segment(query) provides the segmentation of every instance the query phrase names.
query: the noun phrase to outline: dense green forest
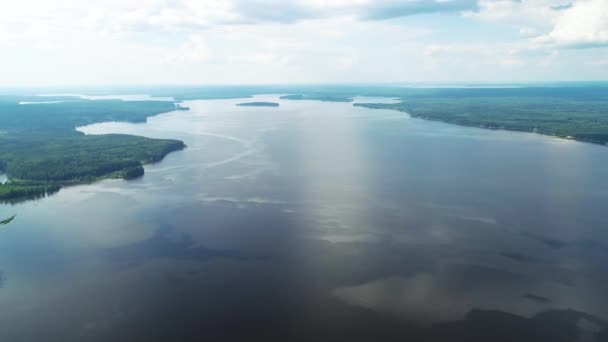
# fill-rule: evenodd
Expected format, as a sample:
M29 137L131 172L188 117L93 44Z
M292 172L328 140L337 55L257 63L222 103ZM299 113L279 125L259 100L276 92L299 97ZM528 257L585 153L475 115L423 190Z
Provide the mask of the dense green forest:
M88 136L74 130L76 126L105 121L118 121L141 122L150 116L180 108L170 101L83 100L63 97L0 96L0 172L8 175L11 181L0 185L0 200L7 201L23 198L39 198L58 191L62 185L96 181L97 179L110 177L130 179L144 175L142 164L159 161L170 152L184 148L183 142L177 140L157 139L115 134ZM69 101L56 103L18 104L22 101L33 102L42 101Z
M182 141L154 139L134 136L113 134L103 135L84 135L62 136L43 134L5 134L0 136L0 170L4 171L14 180L23 180L49 182L88 182L119 171L140 167L142 163L148 163L158 161L163 158L167 153L184 148Z
M0 101L0 129L13 132L47 132L52 131L73 132L75 127L99 122L112 121L144 122L147 117L176 109L176 105L169 101L132 101L110 100L79 100L57 103L45 103L22 105L17 102L6 102ZM55 97L49 97L47 101L56 101Z
M9 203L18 201L22 199L33 199L42 198L48 195L55 193L60 190L60 185L55 183L35 182L28 182L24 183L16 182L12 183L0 184L0 203L7 202Z
M404 98L402 102L391 104L373 104L359 103L354 105L370 108L383 109L393 109L406 112L415 117L463 125L494 129L501 129L532 132L602 144L608 144L608 99L585 100L549 97L497 97L493 96L485 97L412 97Z

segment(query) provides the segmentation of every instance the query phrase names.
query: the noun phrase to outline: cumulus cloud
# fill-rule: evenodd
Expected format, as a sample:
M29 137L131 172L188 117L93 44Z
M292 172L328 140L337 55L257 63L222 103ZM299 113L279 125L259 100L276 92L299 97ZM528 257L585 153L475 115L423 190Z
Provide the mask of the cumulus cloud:
M524 38L528 38L532 48L544 48L548 49L563 48L581 48L600 47L608 45L608 0L575 0L571 1L559 0L479 0L479 10L475 12L465 12L466 17L489 22L500 22L519 27L520 35Z
M533 42L542 46L560 47L567 48L587 48L608 46L608 1L604 0L579 0L569 7L562 10L556 20L553 29L548 33L535 38Z
M598 60L588 61L587 63L588 65L597 66L608 66L608 59L600 59L602 60Z
M197 63L209 61L211 57L211 52L206 41L203 37L195 36L191 36L188 41L176 48L168 51L165 62L170 63Z
M294 22L300 20L315 18L323 18L339 16L350 16L366 20L383 20L420 14L439 13L452 13L477 9L477 0L353 0L349 1L341 0L297 0L287 1L265 0L240 0L235 2L235 7L240 15L246 20L286 22Z
M0 15L0 74L6 83L46 80L74 83L138 83L142 82L203 83L316 82L445 80L464 79L489 80L552 76L557 73L567 80L567 70L580 79L585 70L590 76L608 78L608 70L605 65L608 35L606 11L608 0L113 0L56 0L52 1L20 0L4 3ZM440 14L450 14L446 20L436 20Z
M551 27L559 11L553 8L563 4L562 0L479 0L478 4L480 8L476 11L469 11L464 13L465 17L479 20L487 22L499 22L513 25L519 27L523 27L541 29L547 29Z
M477 0L243 0L177 0L173 1L153 0L113 0L99 1L57 0L45 2L33 0L22 0L3 7L0 17L7 26L20 27L43 27L47 29L71 30L75 29L100 30L110 33L115 32L155 30L173 31L184 30L203 30L216 25L223 25L270 22L285 23L293 23L304 20L342 17L349 17L370 20L378 20L429 13L454 12L477 9Z
M410 0L408 1L378 1L365 7L361 14L362 18L370 20L387 19L420 14L441 13L450 13L468 11L474 11L478 10L478 4L477 0Z
M573 5L571 2L567 2L567 3L555 5L553 5L550 7L554 10L563 10L571 8Z

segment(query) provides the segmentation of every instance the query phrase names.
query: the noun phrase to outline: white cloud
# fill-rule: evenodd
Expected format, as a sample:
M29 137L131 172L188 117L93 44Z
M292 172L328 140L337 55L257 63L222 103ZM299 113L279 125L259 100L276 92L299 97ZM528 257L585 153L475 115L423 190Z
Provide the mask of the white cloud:
M208 61L211 57L211 52L205 39L199 36L191 36L188 41L184 43L177 48L168 51L165 61L168 63L196 63Z
M286 1L258 0L58 0L50 1L28 0L12 1L0 0L0 38L0 85L22 83L243 83L407 81L424 80L489 80L569 75L565 70L581 71L574 64L585 65L591 76L608 78L608 72L600 62L606 59L603 49L563 49L573 47L602 46L608 21L604 15L608 0L576 0L571 7L568 0L391 0L296 0ZM438 13L450 13L448 20L438 20ZM417 13L427 14L416 18L408 17Z
M466 12L464 16L488 22L500 22L514 25L520 27L539 29L551 27L559 12L553 8L564 3L562 0L479 0L479 10Z
M230 56L227 57L227 61L231 63L244 64L253 67L261 65L286 66L289 62L289 58L285 56L279 56L272 53L257 53L257 54Z
M522 66L528 64L528 62L525 57L521 55L521 50L517 46L510 44L456 43L448 44L433 44L426 47L424 51L425 56L437 63L444 66L452 64L455 67L475 69L475 67L481 68L486 66L493 67L503 67L510 68Z
M588 61L587 63L588 65L597 66L608 66L608 59L601 59L599 60Z
M348 54L337 58L337 67L341 69L351 69L357 64L359 60L359 56L353 53L352 54Z
M604 46L608 45L608 0L479 0L480 10L475 12L467 12L464 16L488 22L498 22L510 24L519 28L520 35L524 38L529 38L530 48L545 48L549 49L562 48L582 48Z
M533 42L540 45L555 47L578 48L608 46L608 1L604 0L579 0L570 7L561 11L555 22L553 29L548 33L534 39Z
M542 60L540 63L540 65L544 67L548 67L552 65L560 55L559 51L557 50L553 50L549 55L542 59Z
M540 34L539 30L533 27L524 27L519 30L519 32L520 36L524 38L530 38L539 36Z

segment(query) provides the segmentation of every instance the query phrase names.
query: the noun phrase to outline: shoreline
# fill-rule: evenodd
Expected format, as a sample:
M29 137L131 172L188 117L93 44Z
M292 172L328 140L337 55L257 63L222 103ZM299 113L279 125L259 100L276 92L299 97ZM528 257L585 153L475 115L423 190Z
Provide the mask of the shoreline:
M408 115L412 118L435 122L439 122L458 126L476 128L485 130L496 131L516 132L523 133L531 133L546 137L550 137L564 140L590 144L598 146L608 147L608 142L590 140L578 138L576 136L566 135L563 136L555 134L547 133L534 129L531 130L527 129L521 129L511 128L504 126L495 127L471 123L471 124L438 118L435 118L422 115L417 115L410 111L399 108L393 108L381 103L354 103L353 106L361 107L369 109L376 109L397 111Z

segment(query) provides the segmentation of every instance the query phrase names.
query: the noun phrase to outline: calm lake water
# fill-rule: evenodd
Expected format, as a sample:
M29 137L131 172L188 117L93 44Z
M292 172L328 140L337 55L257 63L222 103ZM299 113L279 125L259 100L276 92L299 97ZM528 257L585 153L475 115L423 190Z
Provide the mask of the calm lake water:
M120 133L184 140L189 147L147 167L145 177L133 181L113 180L62 189L58 194L41 200L0 206L0 218L18 214L12 224L0 228L0 341L183 341L201 339L374 340L451 339L495 326L526 337L541 330L583 341L592 340L608 319L608 177L608 148L531 134L469 128L411 118L401 112L354 107L349 103L280 100L267 94L254 100L280 102L280 108L235 106L252 99L185 101L190 109L151 117L146 124L105 123L79 128L87 134ZM364 98L356 101L378 102L382 99Z

